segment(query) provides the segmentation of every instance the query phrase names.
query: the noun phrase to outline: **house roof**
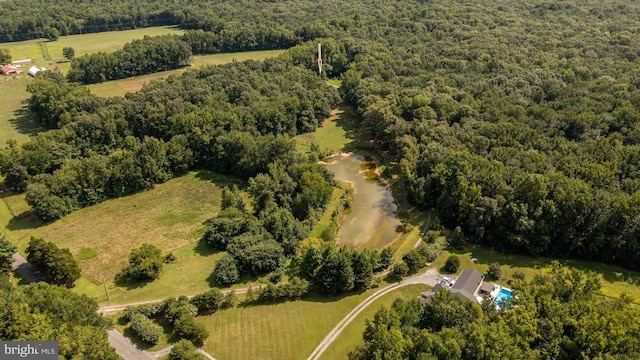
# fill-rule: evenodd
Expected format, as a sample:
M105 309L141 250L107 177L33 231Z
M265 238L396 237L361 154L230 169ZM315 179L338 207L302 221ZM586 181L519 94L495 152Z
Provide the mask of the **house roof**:
M480 291L488 293L491 293L494 289L494 284L488 283L482 283L481 288L480 286Z
M456 280L451 289L451 294L456 294L474 302L479 303L478 299L476 297L476 293L483 281L483 277L481 273L474 269L464 269L461 273Z

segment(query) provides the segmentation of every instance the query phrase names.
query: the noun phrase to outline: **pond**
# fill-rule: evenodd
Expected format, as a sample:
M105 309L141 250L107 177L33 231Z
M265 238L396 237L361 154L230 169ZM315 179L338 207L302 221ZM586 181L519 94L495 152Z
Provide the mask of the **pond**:
M394 241L399 235L397 229L401 223L396 216L397 208L390 190L378 182L374 163L357 154L350 153L334 155L325 159L327 168L334 174L336 180L349 182L354 190L352 205L350 209L346 209L337 236L337 242L341 245L347 245L357 248L376 248L380 249Z

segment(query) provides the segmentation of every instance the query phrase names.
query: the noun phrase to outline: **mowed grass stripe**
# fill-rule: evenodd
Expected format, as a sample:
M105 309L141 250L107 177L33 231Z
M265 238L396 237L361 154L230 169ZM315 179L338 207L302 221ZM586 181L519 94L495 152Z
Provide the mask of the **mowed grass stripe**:
M245 307L241 306L219 312L213 315L200 317L196 319L205 325L211 333L203 349L220 359L302 359L307 357L333 327L352 309L376 289L362 293L343 297L311 297L305 300Z
M390 307L396 299L402 298L407 300L417 298L421 292L428 291L429 287L427 285L417 284L402 287L394 290L378 299L364 310L348 325L344 329L336 339L325 351L319 359L328 360L348 359L348 354L356 349L357 346L364 345L364 341L362 337L366 327L366 320L372 320L376 312L383 307Z

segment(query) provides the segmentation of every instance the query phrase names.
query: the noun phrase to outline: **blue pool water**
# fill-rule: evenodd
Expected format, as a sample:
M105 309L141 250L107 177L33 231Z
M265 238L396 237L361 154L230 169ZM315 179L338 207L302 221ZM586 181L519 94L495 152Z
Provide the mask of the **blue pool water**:
M512 297L513 299L513 295L511 291L504 289L500 289L500 290L495 299L495 303L500 303L503 301L509 301Z

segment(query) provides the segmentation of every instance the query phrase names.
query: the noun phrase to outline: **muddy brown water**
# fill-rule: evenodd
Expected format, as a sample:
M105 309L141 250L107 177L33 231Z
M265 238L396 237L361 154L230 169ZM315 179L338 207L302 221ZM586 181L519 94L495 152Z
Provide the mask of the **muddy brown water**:
M357 248L374 248L381 249L395 240L399 235L397 228L401 224L396 215L397 208L390 190L378 181L378 177L376 173L375 163L358 154L350 153L346 154L338 154L324 159L327 167L334 175L336 180L349 182L354 189L353 200L350 209L345 210L337 236L337 242L341 245L347 245Z

